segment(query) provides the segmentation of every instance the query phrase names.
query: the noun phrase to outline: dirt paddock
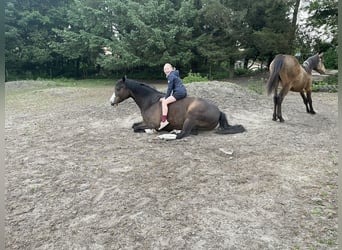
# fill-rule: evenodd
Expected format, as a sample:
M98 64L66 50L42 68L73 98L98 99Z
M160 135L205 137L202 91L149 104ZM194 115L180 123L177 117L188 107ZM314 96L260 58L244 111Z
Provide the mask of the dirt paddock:
M157 134L133 133L130 125L141 120L139 110L131 98L116 107L111 107L108 102L114 87L44 87L10 81L7 85L6 104L5 146L6 154L6 249L235 249L337 249L337 174L338 138L337 117L338 109L336 93L313 93L313 102L317 115L307 114L299 93L288 93L283 104L284 123L272 121L272 97L257 94L245 88L226 82L194 83L187 85L189 95L206 98L217 104L226 113L230 124L242 124L247 128L247 133L231 135L220 135L211 130L179 140L167 141L158 139Z

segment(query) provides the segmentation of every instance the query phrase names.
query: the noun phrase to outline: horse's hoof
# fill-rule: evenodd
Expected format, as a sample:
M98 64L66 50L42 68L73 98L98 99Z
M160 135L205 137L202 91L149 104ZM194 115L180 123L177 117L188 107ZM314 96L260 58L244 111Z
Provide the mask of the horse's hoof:
M309 114L315 114L317 113L313 110L309 112L311 113Z

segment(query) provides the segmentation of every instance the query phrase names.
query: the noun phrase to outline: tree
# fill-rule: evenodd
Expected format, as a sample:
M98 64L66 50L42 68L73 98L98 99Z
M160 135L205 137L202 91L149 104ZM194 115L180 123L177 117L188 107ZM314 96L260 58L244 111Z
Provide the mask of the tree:
M305 8L309 15L307 24L306 25L306 29L297 33L297 43L298 49L302 51L303 57L304 59L309 56L319 51L325 51L324 56L325 64L327 68L337 69L337 51L338 41L337 37L338 27L337 21L338 13L338 0L316 0L310 2Z
M300 0L267 0L263 1L241 0L237 1L229 0L123 0L119 1L113 0L41 0L31 1L7 0L5 14L6 68L10 76L18 74L31 78L64 76L69 77L86 77L104 74L142 72L162 76L161 67L166 62L172 63L183 72L193 71L217 76L220 72L224 76L232 76L234 61L244 58L247 63L250 59L270 62L276 53L293 53L292 43L294 31L296 27L296 10ZM336 0L315 0L312 6L312 23L316 25L323 23L320 19L338 16L334 9ZM332 18L326 26L337 34L337 26ZM322 11L313 6L329 3L331 7ZM302 39L303 44L311 41ZM296 47L304 46L297 42Z
M201 8L199 9L195 24L195 36L194 38L196 46L196 52L202 60L201 64L204 71L203 66L208 69L209 67L209 74L215 73L215 71L222 71L222 69L228 69L229 75L233 75L233 66L238 54L238 45L234 33L233 25L234 13L227 5L218 0L210 0L208 1L203 1Z
M108 17L108 9L104 1L100 0L93 1L89 0L74 0L73 4L68 9L66 13L67 22L65 26L58 28L53 28L52 30L55 34L56 39L50 42L49 45L53 52L62 57L67 67L72 69L74 76L81 77L86 77L95 74L99 72L99 67L97 64L97 59L100 53L103 53L103 50L107 42L112 35L112 30L111 23Z
M5 54L6 70L10 75L9 77L19 74L24 74L30 78L34 77L33 72L40 76L51 75L53 57L52 52L47 45L47 41L52 40L54 35L51 29L60 25L63 26L64 20L60 14L63 10L65 1L41 0L33 1L28 1L10 0L6 2L5 15Z
M173 1L149 0L142 3L139 1L127 0L125 1L114 1L108 2L108 7L112 14L112 24L115 29L113 36L106 46L110 48L112 52L111 56L102 55L98 61L101 66L107 69L124 69L128 70L138 67L156 67L160 68L166 61L176 65L187 65L192 58L191 47L192 27L188 25L195 13L192 8L191 1Z
M338 22L337 24L338 16L338 0L315 0L309 3L311 4L307 8L310 14L309 21L313 27L317 28L321 28L320 31L321 33L329 36L332 35L332 39L335 44L337 44L337 40Z
M274 0L256 1L240 0L237 6L235 7L241 11L244 9L246 10L244 22L242 23L242 27L239 29L241 46L245 50L244 54L246 63L251 58L254 60L258 59L262 61L265 61L269 64L275 55L279 53L285 53L283 54L291 53L291 21L288 14L290 7L290 5L284 1Z
M290 49L292 53L295 48L295 41L298 24L297 23L298 11L299 13L300 0L292 0L294 1L293 6L293 10L291 26L290 35Z

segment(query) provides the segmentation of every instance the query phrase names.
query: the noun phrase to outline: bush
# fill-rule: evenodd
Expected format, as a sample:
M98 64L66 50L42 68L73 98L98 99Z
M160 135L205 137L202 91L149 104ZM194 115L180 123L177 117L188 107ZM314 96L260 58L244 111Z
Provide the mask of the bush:
M331 47L325 52L324 53L324 64L327 69L338 69L338 55L336 49L336 48Z
M204 77L199 74L201 73L193 73L191 70L185 78L184 76L183 83L199 82L203 82L208 81L208 77Z
M234 70L234 75L236 76L249 75L253 73L254 71L250 69L240 68L238 68Z
M313 92L320 92L318 91L325 92L337 92L338 90L338 74L334 75L332 75L325 78L323 79L325 80L313 82L312 89Z

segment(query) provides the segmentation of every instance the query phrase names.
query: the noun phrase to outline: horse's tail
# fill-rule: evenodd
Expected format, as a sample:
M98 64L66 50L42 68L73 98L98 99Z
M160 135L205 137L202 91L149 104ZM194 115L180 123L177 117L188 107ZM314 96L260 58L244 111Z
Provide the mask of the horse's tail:
M266 84L267 94L270 95L273 90L277 87L278 87L279 77L279 73L283 65L284 59L284 55L277 55L272 62L272 68L270 68L271 75L270 76Z
M217 131L216 132L220 134L232 134L245 132L247 130L241 125L229 125L228 121L225 114L222 112L220 112L219 123L219 127Z

